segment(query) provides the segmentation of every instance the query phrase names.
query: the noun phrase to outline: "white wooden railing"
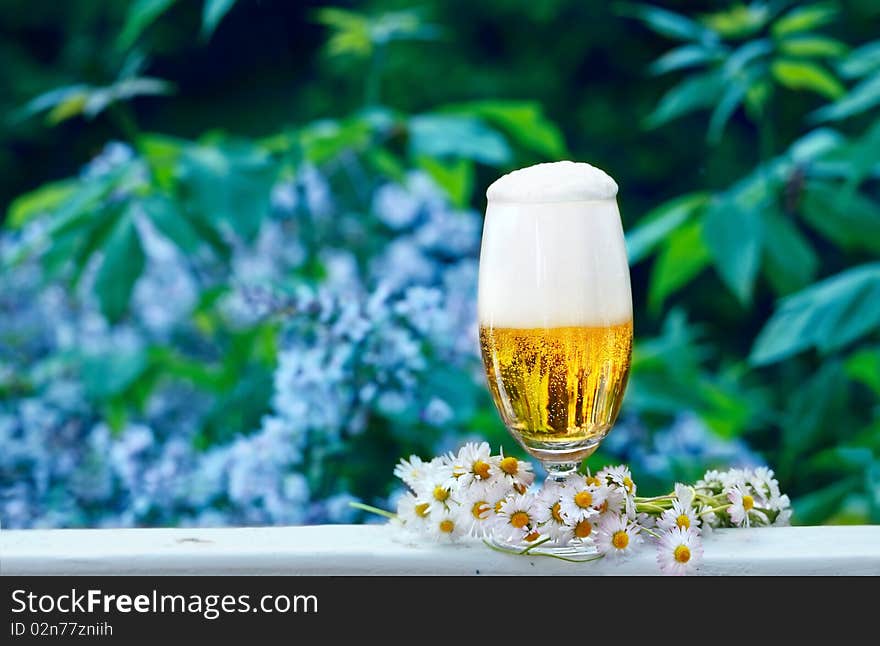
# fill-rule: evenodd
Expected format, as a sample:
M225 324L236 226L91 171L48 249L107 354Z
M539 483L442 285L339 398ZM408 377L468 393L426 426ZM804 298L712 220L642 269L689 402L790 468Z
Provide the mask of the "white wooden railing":
M658 574L653 548L645 547L623 564L600 561L576 565L544 557L512 556L495 552L480 544L454 546L406 543L388 526L314 526L298 527L222 529L0 530L0 575L173 574L216 574L381 575L436 574L454 575L499 574L573 574ZM790 575L805 574L880 575L880 526L840 526L719 530L704 541L704 561L699 573L712 575L727 574Z

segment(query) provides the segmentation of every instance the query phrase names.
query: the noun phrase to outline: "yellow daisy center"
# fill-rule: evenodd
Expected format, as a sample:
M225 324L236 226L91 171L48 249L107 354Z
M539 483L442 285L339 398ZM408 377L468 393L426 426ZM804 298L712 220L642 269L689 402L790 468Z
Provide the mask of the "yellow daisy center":
M439 527L440 531L444 533L451 533L454 529L454 521L447 519L440 522Z
M472 507L471 512L473 516L479 520L484 520L483 515L489 512L489 506L487 502L483 501L477 501Z
M561 506L559 502L557 502L552 505L551 510L552 519L559 523L563 523L564 521L561 515Z
M525 536L524 539L527 542L532 542L538 539L540 535L541 534L537 531L533 531Z
M440 486L436 486L433 492L433 497L438 501L443 502L447 500L449 496L449 490Z
M515 475L518 471L518 459L511 457L507 457L502 459L499 466L503 472L509 475Z
M601 484L601 482L598 477L594 476L590 476L586 478L586 480L587 484L599 487Z
M754 500L752 496L748 495L744 495L742 498L742 505L745 511L750 511L754 506Z
M690 561L691 555L690 549L685 545L682 544L676 547L674 551L674 558L677 562L682 563L686 563Z
M415 506L415 511L418 516L423 518L427 516L428 514L429 503L420 503Z
M500 513L502 505L504 501L504 499L500 499L502 500L497 501L494 506L494 509L496 513Z
M527 488L524 484L520 483L517 483L513 485L514 490L521 494L525 493L525 492Z
M676 519L676 524L679 528L686 529L690 528L690 521L689 517L685 514L680 514Z
M526 512L519 511L514 513L510 518L510 524L514 527L520 529L524 527L528 524L530 519Z
M581 508L589 508L592 504L593 500L592 495L589 491L580 491L574 496L574 501L577 506Z
M627 531L619 530L613 534L612 540L612 544L615 548L620 550L625 549L628 545L630 540Z
M633 481L629 477L625 477L623 480L623 485L627 491L627 492L631 493L634 485Z
M488 479L489 475L490 465L482 460L478 460L472 464L472 472L477 476L484 480Z
M575 526L574 533L578 538L588 538L592 531L592 524L587 520L582 520Z

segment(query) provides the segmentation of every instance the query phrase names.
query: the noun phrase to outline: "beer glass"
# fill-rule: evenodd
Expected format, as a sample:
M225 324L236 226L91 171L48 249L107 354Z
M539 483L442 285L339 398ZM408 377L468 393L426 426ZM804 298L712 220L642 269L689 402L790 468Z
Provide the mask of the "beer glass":
M580 462L592 454L616 421L627 382L631 358L633 326L630 279L621 221L616 200L617 186L604 172L586 164L560 162L529 167L505 176L490 186L480 255L478 307L480 345L487 379L494 402L507 429L529 454L541 461L551 478L561 480L578 469Z

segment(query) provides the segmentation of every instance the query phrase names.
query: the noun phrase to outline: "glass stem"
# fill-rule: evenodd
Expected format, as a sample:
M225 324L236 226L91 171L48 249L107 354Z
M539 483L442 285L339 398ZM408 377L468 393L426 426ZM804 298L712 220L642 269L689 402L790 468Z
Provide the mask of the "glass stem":
M562 482L570 475L577 472L579 464L578 462L553 462L551 463L545 462L544 466L548 473L547 478L548 481L557 482Z

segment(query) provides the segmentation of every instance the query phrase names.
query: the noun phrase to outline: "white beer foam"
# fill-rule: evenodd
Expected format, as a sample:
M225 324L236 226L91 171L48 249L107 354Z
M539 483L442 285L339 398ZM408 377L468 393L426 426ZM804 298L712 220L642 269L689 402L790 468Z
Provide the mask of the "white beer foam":
M516 170L503 176L490 185L487 191L488 200L494 202L512 202L523 203L577 201L614 198L619 190L617 184L607 173L587 163L567 161L544 163Z
M509 200L514 191L504 192L500 201L491 187L483 232L479 277L478 315L480 324L496 327L537 328L576 326L605 326L623 323L632 320L632 302L628 263L619 212L613 193L602 198L557 200L560 195L574 195L569 184L564 190L548 186L546 195L555 199L542 199L535 191L539 183L533 182L522 194L530 198L517 202ZM607 178L616 193L616 185L610 177L595 169ZM572 177L563 169L562 178ZM501 179L514 177L519 170Z

